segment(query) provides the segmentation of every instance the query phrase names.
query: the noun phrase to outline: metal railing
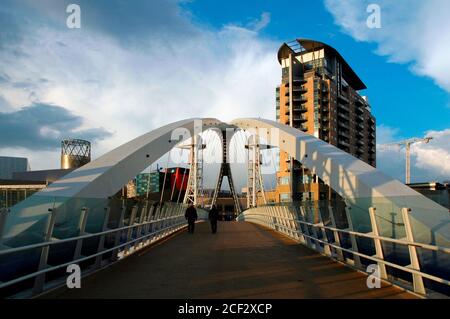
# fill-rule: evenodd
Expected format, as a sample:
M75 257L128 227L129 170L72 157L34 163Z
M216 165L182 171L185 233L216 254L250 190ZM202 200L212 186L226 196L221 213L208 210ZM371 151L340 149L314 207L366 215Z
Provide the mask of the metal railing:
M49 209L49 213L43 242L11 248L3 245L0 250L0 258L6 257L10 258L27 251L40 250L39 258L36 270L4 281L0 281L0 291L3 297L30 297L38 295L50 289L64 285L66 276L54 279L50 282L46 282L46 275L66 267L72 264L79 264L92 260L91 264L82 268L82 275L84 276L92 272L105 267L128 256L133 253L187 226L184 214L186 205L169 203L163 206L155 207L152 214L152 206L148 201L142 206L134 205L131 209L131 215L126 217L125 213L127 209L126 205L122 205L120 216L114 229L109 227L111 206L104 208L105 212L103 222L102 231L93 233L85 232L90 208L82 207L77 230L78 235L68 238L58 239L53 237L58 209ZM68 247L73 254L71 260L49 265L50 248L70 243L75 244L75 248ZM90 239L97 239L95 251L86 256L82 255L83 244ZM14 293L10 295L4 290L28 280L34 280L31 286L27 285L23 290L11 289ZM0 239L7 215L8 210L3 210L0 214ZM206 212L198 208L200 220L206 218ZM111 245L106 245L107 239ZM124 224L128 219L128 225Z
M329 206L330 225L326 227L320 213L316 215L318 222L310 222L306 221L307 211L312 207L304 206L291 207L287 205L283 206L264 206L246 210L236 220L252 222L271 228L323 254L367 273L367 269L361 263L361 258L374 262L379 266L380 278L423 296L427 296L427 291L434 294L434 291L425 287L424 279L449 287L450 281L444 278L422 271L418 254L418 249L429 251L435 253L437 252L450 255L450 248L416 242L414 238L410 217L411 209L407 208L401 208L401 214L406 237L399 239L381 236L379 223L377 219L376 208L369 207L370 224L373 231L365 233L353 230L351 219L347 206L345 211L348 227L344 228L338 228L333 213L333 207ZM396 262L386 260L383 249L383 243L395 244L407 247L410 263L409 265L402 265ZM358 242L360 238L372 240L376 254L371 256L358 250ZM412 283L388 274L386 267L409 273L412 277ZM350 247L344 247L341 243L342 233L350 238ZM344 257L345 253L353 258Z

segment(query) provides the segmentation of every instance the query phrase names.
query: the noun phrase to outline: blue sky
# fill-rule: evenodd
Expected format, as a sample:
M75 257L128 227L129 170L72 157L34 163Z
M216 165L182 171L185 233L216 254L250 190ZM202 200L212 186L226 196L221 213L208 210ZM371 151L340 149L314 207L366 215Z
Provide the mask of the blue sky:
M270 12L270 22L260 34L280 43L301 37L315 39L328 43L339 51L364 81L368 88L363 94L367 94L373 106L373 111L379 123L398 128L403 136L422 136L427 130L442 130L450 127L450 103L448 92L437 86L432 79L414 74L409 70L409 63L402 64L388 63L388 57L375 54L377 44L355 41L352 37L341 31L340 27L336 25L333 16L322 1L288 1L281 5L276 1L263 1L253 0L249 1L197 0L185 3L184 7L192 12L195 22L217 28L229 23L243 24L251 22L263 12Z
M275 54L282 42L301 37L317 39L337 48L366 84L368 96L378 124L378 142L383 143L416 136L433 135L436 139L428 145L416 145L413 151L413 181L450 179L450 60L447 56L450 49L450 23L445 12L450 12L450 2L442 0L377 1L381 8L382 28L370 30L365 24L367 16L366 7L372 1L360 0L287 1L251 0L245 1L199 0L187 1L163 0L123 2L119 1L0 0L0 122L6 131L0 134L0 155L28 156L34 170L58 166L58 141L64 137L86 137L94 142L95 157L153 128L178 119L197 116L212 116L225 120L246 116L274 117L274 88L280 80L280 70ZM400 149L378 151L378 167L395 178L403 179L403 155ZM82 29L68 29L65 24L67 16L65 9L70 2L81 6ZM20 123L17 118L28 118L27 123Z

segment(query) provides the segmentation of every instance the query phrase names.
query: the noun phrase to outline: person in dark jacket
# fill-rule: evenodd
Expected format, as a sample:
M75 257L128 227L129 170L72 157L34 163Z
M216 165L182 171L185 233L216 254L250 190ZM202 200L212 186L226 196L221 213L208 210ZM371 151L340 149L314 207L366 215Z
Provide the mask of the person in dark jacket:
M194 205L191 204L186 210L185 215L185 217L188 222L188 232L192 234L194 233L195 223L198 217L197 212Z
M218 211L215 205L213 205L209 212L209 219L211 226L212 233L215 234L217 231L218 212Z

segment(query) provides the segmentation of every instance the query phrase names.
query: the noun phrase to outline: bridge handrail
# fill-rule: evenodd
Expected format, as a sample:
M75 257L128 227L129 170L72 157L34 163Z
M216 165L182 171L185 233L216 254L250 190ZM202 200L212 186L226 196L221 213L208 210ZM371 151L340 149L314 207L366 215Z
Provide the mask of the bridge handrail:
M367 255L363 253L357 252L351 249L345 248L311 236L302 233L301 235L323 244L352 254L357 255L364 258L375 261L378 263L382 263L388 266L411 273L412 274L417 274L428 279L450 286L450 281L436 276L432 275L416 270L387 261L386 260ZM292 230L288 227L277 223L273 223L281 228ZM402 244L409 245L414 245L414 243L405 242ZM319 225L313 225L313 227L320 227Z
M64 263L37 271L14 279L9 281L0 283L0 289L7 287L25 280L30 279L35 277L61 268L66 267L71 264L79 263L102 255L116 250L129 245L138 241L140 241L149 237L154 236L165 231L170 230L177 226L185 226L188 222L181 222L174 225L169 226L154 232L126 242L118 245L84 257L68 262ZM52 242L47 242L42 246L49 246ZM77 240L75 236L74 238L67 238L71 241ZM170 232L172 233L179 229L177 229ZM133 227L135 226L126 227L127 228ZM171 234L169 232L166 236ZM140 225L135 225L136 226Z
M139 224L130 225L119 228L110 229L105 231L95 233L91 233L83 235L61 239L43 242L14 248L10 248L2 250L0 250L0 256L27 250L39 248L71 242L73 241L86 239L114 233L147 225L164 221L171 219L175 219L180 217L184 217L184 213L179 215L171 216L166 218L162 218L155 220L150 221ZM1 283L0 288L2 288Z
M335 227L325 226L323 222L315 223L308 222L297 218L284 216L280 211L275 215L270 215L259 210L262 208L279 208L288 206L263 206L258 208L254 208L246 211L238 217L238 220L245 220L251 222L255 222L276 230L296 240L302 242L301 238L306 238L318 243L322 243L324 247L321 251L315 244L312 248L304 239L303 243L309 247L339 261L349 264L345 257L338 258L330 252L325 252L325 247L331 247L341 252L346 252L350 254L370 260L375 261L378 265L387 266L406 272L418 277L413 277L414 291L419 294L426 295L425 287L419 288L417 282L425 278L450 287L450 280L443 278L421 271L419 267L403 266L384 259L383 254L379 256L379 251L374 255L371 256L355 250L354 247L348 248L342 247L334 242L329 242L326 234L322 234L324 238L321 239L303 231L301 227L289 226L279 223L268 217L273 217L282 220L300 224L322 230L328 230L332 232L338 232L346 234L370 239L398 244L410 247L418 248L450 254L450 248L440 246L421 243L413 241L392 238L370 233L365 233L347 229L342 229ZM354 264L352 266L367 273L366 270ZM386 272L381 279L388 280ZM393 283L399 284L397 281ZM298 236L293 236L293 233ZM280 231L278 229L284 229Z
M149 211L139 210L136 205L131 209L135 210L129 218L131 225L121 226L126 218L124 213L125 206L121 207L122 213L118 221L119 228L107 228L110 206L104 208L106 212L104 217L103 230L95 233L89 233L85 232L88 208L83 207L79 223L79 235L61 239L52 238L53 227L55 220L56 211L50 210L49 221L46 232L46 240L42 242L13 248L3 247L0 251L0 257L40 248L41 253L38 270L6 281L0 281L0 290L35 277L34 287L26 293L31 296L41 294L47 290L45 276L48 273L66 267L71 264L77 264L95 258L95 265L82 271L82 276L86 275L91 272L122 259L160 239L164 238L188 225L184 215L185 205L178 204L162 208L166 217L160 217L161 213L152 216ZM69 243L76 242L74 256L70 261L51 266L47 264L50 247ZM84 256L80 255L84 239L99 238L97 252ZM104 247L106 236L114 233L114 244L108 248ZM199 220L205 219L208 214L199 207ZM105 260L102 255L113 253L111 257ZM57 286L62 285L62 279L57 278ZM125 235L125 241L123 241L122 235ZM4 214L3 218L8 217Z

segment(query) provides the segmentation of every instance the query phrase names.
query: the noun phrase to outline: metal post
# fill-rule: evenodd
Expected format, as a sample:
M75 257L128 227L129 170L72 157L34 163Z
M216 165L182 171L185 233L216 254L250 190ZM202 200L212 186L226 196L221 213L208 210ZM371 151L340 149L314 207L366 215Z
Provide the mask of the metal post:
M9 210L6 208L1 208L0 211L0 243L1 245L4 229L6 225L6 222Z
M135 206L132 207L132 211L131 212L129 226L131 226L135 225L135 221L137 213L138 208L136 204ZM131 241L134 229L133 227L129 227L127 233L127 237L126 241L127 243ZM131 248L131 244L127 245L124 251L124 254L128 254L130 252Z
M350 231L354 231L353 225L350 212L349 213L350 207L349 209L346 205L345 210L348 226ZM349 234L350 239L352 247L352 250L358 252L358 247L356 238L354 234ZM359 256L354 254L353 256L354 266L358 268L362 268L360 258Z
M51 240L53 233L56 217L56 209L48 209L49 213L46 225L44 237L44 242L48 242ZM38 271L45 269L48 265L47 264L50 246L42 246L41 253L38 267ZM33 294L38 294L42 292L44 288L46 273L38 275L35 279L33 290L32 289Z
M147 216L147 204L143 205L140 210L141 211L139 221L139 226L137 227L136 236L138 238L145 234L145 226L142 224L145 223ZM141 246L143 245L143 241L141 239L140 241L135 243L135 246L141 245Z
M123 203L123 205L121 209L121 215L120 215L117 228L122 228L124 224L124 219L126 208L125 203ZM115 247L117 247L119 245L122 233L122 231L117 231L115 234L114 248ZM112 257L113 260L118 258L119 249L115 249L113 252Z
M325 226L322 218L321 213L320 205L317 206L318 211L319 223L315 225L321 226ZM326 243L330 242L328 240L328 238L326 232L326 230L322 227L320 227L320 230L322 234L323 240ZM331 250L329 244L324 244L324 248L323 249L324 253L328 256L331 256Z
M411 264L408 267L415 270L420 271L420 265L416 247L413 245L411 245L415 242L411 223L409 214L410 216L411 209L407 208L402 208L402 212L403 222L405 226L406 239L410 244L408 246ZM424 295L426 294L426 290L424 285L422 276L418 274L413 274L413 280L414 292Z
M306 217L305 207L304 206L300 206L300 216L303 222L307 222ZM316 244L310 237L306 237L306 245L314 249L316 248ZM308 225L304 224L302 224L302 226L305 230L305 234L308 236L312 236L311 235L309 231Z
M333 228L337 228L337 226L334 214L333 207L330 205L328 205L329 214L331 223L331 225ZM335 230L333 232L335 244L339 246L339 247L343 247L341 245L339 234L339 232ZM334 249L338 260L343 261L344 259L342 250L338 249Z
M374 236L380 236L380 234L375 212L377 208L371 207L369 209L370 222L371 221L372 232ZM374 244L376 253L375 257L379 259L384 260L384 255L382 247L382 243L380 239L376 238L374 238ZM384 263L378 262L378 265L380 273L380 277L383 279L387 279L387 274L386 267Z
M87 221L88 213L88 209L84 207L81 210L80 218L78 228L78 235L81 236L85 234L85 229ZM82 249L83 239L78 239L76 243L76 245L73 260L74 258L74 261L80 258Z
M406 184L410 184L410 152L411 144L412 143L408 142L406 144L406 165L405 180Z
M102 228L102 232L106 231L108 227L109 218L110 212L110 207L108 206L109 207L105 207L105 214L103 223ZM105 234L102 234L99 239L99 243L98 245L97 252L99 253L104 250ZM100 268L102 263L103 255L98 255L96 258L94 267L96 268Z

